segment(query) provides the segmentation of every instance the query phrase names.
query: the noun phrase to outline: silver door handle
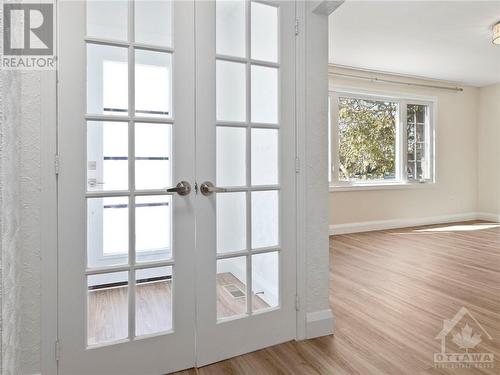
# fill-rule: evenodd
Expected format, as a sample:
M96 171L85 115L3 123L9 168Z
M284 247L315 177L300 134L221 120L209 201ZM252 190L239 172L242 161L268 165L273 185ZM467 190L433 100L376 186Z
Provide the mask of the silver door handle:
M206 181L200 185L200 191L203 195L208 196L215 192L216 193L221 192L225 192L229 191L225 188L217 187L213 185L214 184L208 181Z
M191 191L191 185L186 181L180 181L175 187L167 188L166 189L167 192L173 193L177 193L182 196L188 195Z

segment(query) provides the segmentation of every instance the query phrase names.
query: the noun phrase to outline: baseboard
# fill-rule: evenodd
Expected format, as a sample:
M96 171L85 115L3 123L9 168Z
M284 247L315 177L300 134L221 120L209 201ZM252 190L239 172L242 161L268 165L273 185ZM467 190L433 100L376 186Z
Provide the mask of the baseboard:
M496 222L500 222L500 214L491 213L485 212L478 212L477 215L477 219L480 220L491 221Z
M330 225L329 231L331 235L355 233L381 230L394 229L409 227L447 223L482 219L483 220L500 221L500 215L472 212L470 213L456 214L430 217L386 220L361 222L353 223Z
M330 309L320 310L321 311L310 312L306 314L306 339L309 339L329 335L333 334L334 330L334 315Z

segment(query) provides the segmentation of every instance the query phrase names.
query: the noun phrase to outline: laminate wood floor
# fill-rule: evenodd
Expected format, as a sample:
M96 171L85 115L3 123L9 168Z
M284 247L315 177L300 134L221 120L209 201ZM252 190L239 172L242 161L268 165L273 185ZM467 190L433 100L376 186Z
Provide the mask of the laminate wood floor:
M89 308L89 319L88 326L89 344L96 344L126 338L128 334L128 324L127 320L128 308L128 302L127 298L128 288L122 287L89 290L88 302ZM139 283L136 290L136 327L137 335L143 335L167 331L172 328L172 289L170 280ZM224 272L217 275L217 309L219 318L224 318L246 313L246 287L232 273ZM252 294L252 301L254 310L264 309L269 306L259 295ZM232 295L231 291L240 293L236 296Z
M336 335L300 342L289 342L208 366L178 373L183 375L198 374L236 374L240 375L275 374L358 374L362 375L393 374L397 375L500 374L500 225L481 222L469 222L454 224L334 236L330 238L331 271L330 302L336 318ZM493 338L489 340L484 332L472 330L481 334L480 352L492 352L495 356L494 369L434 369L434 353L440 352L440 341L435 339L443 327L443 319L452 319L461 307L466 307ZM457 327L462 329L465 323L461 322Z

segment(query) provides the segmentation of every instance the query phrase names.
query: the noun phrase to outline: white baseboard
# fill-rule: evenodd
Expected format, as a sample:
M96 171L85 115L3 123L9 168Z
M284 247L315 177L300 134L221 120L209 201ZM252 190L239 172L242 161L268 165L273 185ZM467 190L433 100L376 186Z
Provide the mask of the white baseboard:
M398 219L362 222L342 224L330 225L329 231L331 235L355 233L381 230L394 229L409 227L447 223L474 220L483 220L496 221L500 222L500 215L488 213L471 212L471 213L456 214L430 217L403 219Z
M478 212L477 215L477 219L480 220L491 221L496 222L500 222L500 214L491 213L485 212Z
M306 314L306 339L309 339L329 335L333 334L334 330L334 316L331 309L319 310L321 311L310 312Z

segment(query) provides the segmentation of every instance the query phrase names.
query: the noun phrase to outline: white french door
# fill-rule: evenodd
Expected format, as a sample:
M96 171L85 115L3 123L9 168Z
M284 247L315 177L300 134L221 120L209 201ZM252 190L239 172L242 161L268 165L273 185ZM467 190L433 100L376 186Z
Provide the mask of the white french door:
M216 187L215 191L197 199L197 364L202 365L295 338L295 232L295 77L295 3L291 1L216 1L202 1L196 5L196 39L198 56L196 82L197 90L197 183L208 182ZM227 292L240 296L231 299Z
M247 1L90 0L59 2L58 147L61 168L58 181L59 285L59 374L162 374L195 366L199 366L295 338L295 107L294 46L295 2Z

